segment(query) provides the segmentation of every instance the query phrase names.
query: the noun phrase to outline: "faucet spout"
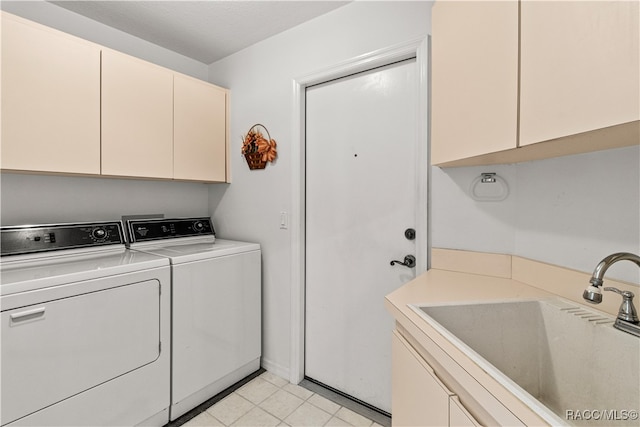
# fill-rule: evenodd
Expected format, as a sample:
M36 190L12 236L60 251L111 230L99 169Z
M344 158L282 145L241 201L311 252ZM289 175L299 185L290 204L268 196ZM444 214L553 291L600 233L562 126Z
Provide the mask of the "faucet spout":
M636 255L632 253L624 252L618 252L610 255L604 258L596 267L591 278L590 282L593 286L598 287L602 286L603 282L604 275L608 268L615 263L619 261L625 260L632 261L640 267L640 256Z
M640 267L640 256L631 253L622 252L612 254L604 258L596 267L590 280L590 285L583 291L583 297L586 301L594 304L598 304L602 302L602 294L600 289L603 284L604 274L610 266L619 261L625 260L632 261ZM633 304L633 300L634 294L629 291L621 291L612 287L605 287L604 291L611 291L619 294L624 298L614 325L614 327L640 337L640 322Z

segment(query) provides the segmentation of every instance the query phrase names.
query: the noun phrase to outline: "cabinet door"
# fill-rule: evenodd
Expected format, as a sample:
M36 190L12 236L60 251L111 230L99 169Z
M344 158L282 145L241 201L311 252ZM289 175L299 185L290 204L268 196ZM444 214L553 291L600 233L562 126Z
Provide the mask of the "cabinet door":
M521 12L521 93L520 146L620 124L640 120L640 77L639 55L640 32L639 27L640 3L632 1L523 1Z
M192 78L175 74L174 82L174 179L224 182L226 177L226 90Z
M473 417L464 407L457 396L450 396L450 414L449 427L476 427L481 426Z
M173 73L165 68L113 51L105 49L102 53L102 174L107 175L155 178L173 178Z
M452 394L439 380L431 368L398 332L394 331L392 338L392 422L393 426L447 426L449 422L449 398Z
M516 147L517 131L518 45L518 2L452 1L439 0L434 5L432 23L432 80L431 163L436 164L508 149Z
M100 50L99 46L2 12L1 39L2 133L1 169L65 173L100 174Z

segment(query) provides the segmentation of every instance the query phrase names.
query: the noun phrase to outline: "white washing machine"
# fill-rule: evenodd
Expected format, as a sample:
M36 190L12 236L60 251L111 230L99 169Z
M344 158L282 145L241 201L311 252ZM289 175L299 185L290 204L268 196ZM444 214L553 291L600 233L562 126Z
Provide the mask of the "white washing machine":
M261 253L259 244L216 239L213 227L209 218L181 218L175 219L127 220L127 229L129 234L130 248L169 259L171 264L172 296L172 339L171 402L170 419L174 420L181 415L260 368L261 344Z
M170 266L165 258L126 250L122 223L110 222L9 227L1 227L0 292L1 324L1 425L76 426L154 425L161 426L168 422L170 367Z

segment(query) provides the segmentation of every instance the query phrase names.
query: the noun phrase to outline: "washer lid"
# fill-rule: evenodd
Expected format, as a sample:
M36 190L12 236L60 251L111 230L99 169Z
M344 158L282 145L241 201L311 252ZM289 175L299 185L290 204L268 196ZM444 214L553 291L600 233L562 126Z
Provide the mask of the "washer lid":
M75 251L52 252L49 257L40 256L36 259L25 257L4 257L0 263L0 295L6 295L89 280L130 273L156 268L169 266L168 259L145 253L127 250L123 247L106 251L83 253Z
M260 245L256 243L243 242L220 239L216 239L215 242L195 242L186 244L182 244L176 241L166 242L164 244L152 246L136 246L135 249L148 253L169 258L172 264L176 264L195 261L260 250Z

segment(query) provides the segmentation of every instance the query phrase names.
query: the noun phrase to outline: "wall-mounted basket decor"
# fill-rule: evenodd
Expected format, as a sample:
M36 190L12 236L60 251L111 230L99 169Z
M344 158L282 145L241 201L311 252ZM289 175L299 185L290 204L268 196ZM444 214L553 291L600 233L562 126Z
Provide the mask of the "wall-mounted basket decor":
M271 138L269 133L265 126L260 124L254 124L249 130L243 139L242 154L244 155L248 165L251 170L256 169L264 169L267 162L273 162L277 156L277 144L275 140ZM267 137L265 138L260 128L266 133Z

